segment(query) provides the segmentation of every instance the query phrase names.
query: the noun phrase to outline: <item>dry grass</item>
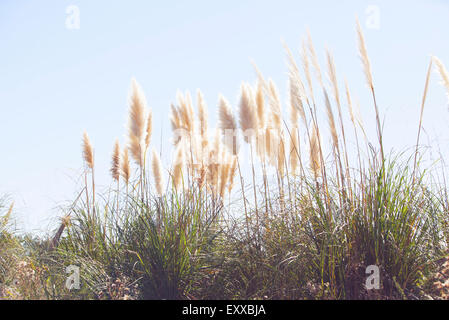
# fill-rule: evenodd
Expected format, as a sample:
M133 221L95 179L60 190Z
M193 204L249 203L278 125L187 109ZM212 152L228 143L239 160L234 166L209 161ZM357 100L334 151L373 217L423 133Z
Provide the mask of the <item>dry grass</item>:
M419 139L432 67L434 63L449 93L449 76L442 62L434 56L428 68L422 102L413 164L404 156L385 157L380 116L366 43L360 25L357 20L358 47L364 73L376 114L377 142L372 144L351 96L348 81L344 81L344 94L340 92L340 79L330 50L325 51L328 87L309 31L301 49L302 71L298 66L292 51L285 45L288 67L288 99L283 99L273 79L266 80L256 66L257 82L253 85L243 81L235 113L232 103L219 94L217 129L210 128L206 100L199 89L196 96L196 111L190 92L177 92L170 114L174 149L171 167L165 167L152 143L153 115L136 80L132 80L129 102L128 145L121 151L119 141L115 142L112 155L111 175L117 191L112 200L96 201L93 147L86 133L83 137L83 159L87 168L85 178L85 199L71 209L72 221L64 220L56 234L54 258L59 264L80 263L91 266L83 281L89 286L79 297L95 298L129 296L125 289L140 285L131 298L206 299L320 299L421 298L432 293L425 288L447 249L449 233L446 215L448 206L446 188L427 183L434 178L420 167ZM375 294L364 288L365 268L373 263L382 269L382 287ZM345 128L345 109L353 127ZM326 112L327 123L321 123L320 113ZM126 285L117 285L115 292L111 287L125 278ZM148 148L152 148L151 159L147 161ZM131 177L135 165L139 175ZM130 163L129 152L135 163Z

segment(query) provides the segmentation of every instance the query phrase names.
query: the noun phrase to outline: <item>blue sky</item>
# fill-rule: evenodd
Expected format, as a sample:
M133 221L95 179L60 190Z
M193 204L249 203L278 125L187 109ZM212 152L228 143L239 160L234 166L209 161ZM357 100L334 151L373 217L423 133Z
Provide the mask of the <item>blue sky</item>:
M56 208L72 199L79 188L77 181L81 172L80 144L83 130L87 130L94 144L99 185L109 186L108 171L112 146L115 138L124 139L128 92L132 76L136 78L144 90L154 114L154 139L157 146L168 149L169 128L168 111L178 89L193 91L201 87L209 106L210 118L214 120L218 94L223 93L235 106L241 81L255 81L255 73L250 62L255 61L264 74L275 79L286 102L287 69L281 39L285 40L296 55L308 26L320 58L324 63L324 47L329 47L334 54L339 78L347 77L353 94L360 100L361 113L370 133L374 134L372 106L358 57L355 29L355 15L359 16L364 31L371 60L381 113L385 118L385 141L388 147L402 150L414 143L426 70L431 53L437 56L449 66L449 3L445 1L349 1L262 1L84 1L21 1L3 0L0 4L0 161L0 193L8 193L16 202L18 219L25 230L44 229L62 213ZM449 120L446 96L437 76L433 74L424 121L426 132L423 141L439 145L443 151L447 149ZM71 5L78 6L80 14L80 28L73 30L66 28L67 8ZM380 14L379 30L367 27L370 6L375 6Z

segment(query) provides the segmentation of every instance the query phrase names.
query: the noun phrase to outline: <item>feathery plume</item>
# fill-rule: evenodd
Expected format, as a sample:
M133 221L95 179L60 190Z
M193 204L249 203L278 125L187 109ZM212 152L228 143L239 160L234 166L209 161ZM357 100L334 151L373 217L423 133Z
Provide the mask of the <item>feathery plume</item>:
M314 124L312 124L312 129L311 127L312 132L310 142L310 167L316 179L319 175L320 177L321 164L319 158L320 160L320 154L319 139L317 130Z
M182 125L179 111L172 103L171 106L171 111L170 120L173 133L174 133L173 144L176 145L181 141L182 137L181 133Z
M7 212L4 216L0 217L0 230L1 232L1 228L6 226L8 223L10 219L14 206L14 201L13 201L10 206Z
M140 86L134 78L132 82L130 99L129 124L128 123L129 131L129 148L132 156L138 165L142 168L143 162L143 157L142 142L144 133L145 123L145 119L146 99L144 94Z
M113 180L117 181L119 180L120 172L120 147L118 139L115 142L112 157L112 162L110 171L112 176Z
M280 130L282 126L281 119L282 116L281 111L281 104L279 95L278 90L273 80L271 78L269 81L269 102L272 117L272 121L274 128Z
M299 157L299 147L298 138L299 130L296 126L291 129L291 141L290 146L291 144L290 153L290 159L289 157L290 162L291 172L292 174L296 174L297 172Z
M382 129L379 112L375 96L374 89L373 79L372 75L370 62L369 60L365 42L364 38L358 18L356 18L359 51L361 59L364 69L364 71L368 86L370 89L372 94L376 116L376 126L379 143L380 151L380 161L384 162L385 158L383 149L382 134Z
M318 81L322 87L324 86L323 83L321 72L318 60L314 47L310 32L309 28L308 30L307 28L307 32L308 48L310 53L312 64L315 69Z
M225 143L231 152L235 155L237 154L238 148L236 136L237 125L229 103L224 97L225 96L219 95L219 126L225 136Z
M250 143L250 140L255 133L255 130L257 130L257 116L255 103L253 94L249 85L243 83L241 86L241 93L239 113L240 126L242 130L244 137L245 142Z
M286 44L284 42L284 46L287 52L288 60L289 73L289 77L290 109L290 118L293 125L296 126L299 114L304 121L306 121L304 108L303 107L302 99L306 99L305 89L300 76L298 67L292 53Z
M260 129L264 129L265 127L265 106L264 102L266 101L264 99L263 86L260 80L257 83L256 97L257 115L258 128Z
M335 123L334 116L332 110L327 92L324 89L325 99L326 109L328 118L329 126L332 138L333 144L336 150L338 150L339 146L338 137Z
M440 59L434 56L432 58L442 79L442 83L444 86L446 88L448 97L449 97L449 74L443 63L442 63Z
M146 135L145 140L145 142L146 150L149 146L151 141L152 131L153 126L152 125L152 111L150 108L147 118Z
M219 98L219 116L220 128L223 130L236 130L236 122L229 103L224 96L220 95Z
M190 103L189 99L190 95L189 94L186 98L181 92L178 91L177 95L177 99L179 106L178 110L183 129L187 130L190 133L192 133L194 128L193 110Z
M303 38L302 43L301 58L303 63L303 67L306 78L306 81L309 88L310 94L313 104L315 104L312 79L310 71L310 66L309 59L307 54L305 41Z
M230 173L228 187L228 192L229 194L234 186L234 178L236 174L237 166L237 158L236 156L232 156L232 162L231 167L229 173Z
M353 108L352 101L350 94L348 83L346 77L345 79L345 83L346 95L348 103L348 107L351 121L355 126L355 116Z
M162 170L162 166L161 161L159 155L155 149L153 147L152 154L152 166L153 176L155 183L156 191L159 196L162 196L164 192L164 184Z
M364 38L360 24L358 18L356 18L357 31L358 39L358 44L360 57L364 68L364 71L366 79L368 85L371 90L374 88L370 61L368 57L368 54Z
M284 135L282 131L281 132L280 130L279 135L277 138L278 145L277 150L278 148L277 159L277 169L281 177L282 176L284 175L285 165L285 142Z
M88 167L88 168L93 169L94 165L94 159L93 152L93 148L87 133L88 132L84 131L83 136L83 157L85 162Z
M222 155L222 159L225 159L223 165L222 163L220 167L219 178L219 194L222 199L226 190L226 186L228 181L229 176L229 172L231 165L229 154L229 153L224 150L226 149L223 149Z
M126 147L123 151L121 165L121 169L120 171L121 175L124 179L126 184L128 184L130 176L130 170L129 155L128 150Z
M340 109L340 101L338 83L336 74L336 70L334 60L332 55L328 49L326 49L327 60L328 64L328 73L330 81L331 82L335 100L336 100L337 104L337 105Z
M264 135L265 149L265 153L264 155L266 159L271 159L272 154L273 138L272 128L267 127L265 130Z
M202 139L207 141L208 122L207 121L208 115L207 106L204 100L204 98L202 93L198 88L197 94L198 114L199 123L200 127L200 132Z
M173 167L173 184L174 184L176 191L177 189L178 191L182 181L182 175L184 163L184 151L183 144L178 144L178 145L176 149L175 158L174 156L175 161Z
M297 107L297 101L291 101L294 99L291 99L291 100L288 106L289 109L290 119L292 126L292 127L296 127L298 124L299 117L300 113ZM292 98L292 96L290 97Z
M181 128L181 124L180 115L178 109L172 104L170 105L171 111L170 118L172 130L175 131Z
M185 95L185 97L186 109L188 114L189 120L191 124L191 132L193 132L195 125L194 111L192 98L190 93L188 90Z
M251 62L257 74L258 81L262 87L264 89L262 90L267 90L268 85L267 84L265 79L262 73L253 60L252 62Z

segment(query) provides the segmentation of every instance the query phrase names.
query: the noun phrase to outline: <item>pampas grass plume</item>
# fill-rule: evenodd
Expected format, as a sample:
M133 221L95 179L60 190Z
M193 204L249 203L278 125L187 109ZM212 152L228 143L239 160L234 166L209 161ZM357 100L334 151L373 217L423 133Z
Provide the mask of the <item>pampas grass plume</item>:
M130 170L129 155L128 150L126 147L123 151L121 162L121 168L120 172L125 181L126 184L128 184L130 176Z
M164 193L164 185L161 161L159 155L155 149L153 147L152 152L152 166L153 176L155 184L157 194L161 197Z
M145 119L146 99L144 94L140 86L134 78L132 82L130 100L129 123L128 125L129 131L129 149L133 158L141 168L143 164L142 142L145 129Z
M241 86L241 93L239 113L240 126L242 130L244 137L245 142L250 143L250 135L253 136L257 127L257 115L255 103L251 88L249 85L243 83Z
M118 181L119 180L120 172L120 148L119 141L117 140L115 141L112 157L111 169L110 170L112 177L115 181Z
M86 131L83 134L83 158L88 168L93 169L94 165L94 159L93 152L93 148L88 135Z
M443 63L442 63L440 59L434 56L432 58L441 77L443 86L446 88L448 97L449 97L449 74Z
M374 87L370 61L369 59L364 37L358 18L356 20L357 29L358 43L359 52L363 67L367 83L370 89L373 90Z

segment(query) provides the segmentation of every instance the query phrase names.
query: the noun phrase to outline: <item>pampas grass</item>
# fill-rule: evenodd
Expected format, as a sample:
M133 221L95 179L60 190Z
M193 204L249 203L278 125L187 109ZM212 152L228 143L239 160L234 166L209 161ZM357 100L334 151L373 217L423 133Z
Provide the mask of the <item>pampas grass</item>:
M145 143L145 147L147 150L149 146L151 141L152 131L153 126L152 125L152 112L151 109L148 113L146 125L146 130Z
M291 137L290 141L290 145L289 160L291 169L291 173L295 175L298 171L298 165L300 157L299 139L298 138L299 134L299 130L297 127L293 127L290 134Z
M236 137L237 133L237 126L236 121L231 108L230 104L223 95L219 95L219 108L218 112L219 118L219 127L222 131L225 138L225 144L229 149L235 156L238 152L238 146Z
M132 81L130 98L129 103L130 105L128 126L129 130L129 142L128 146L132 156L140 168L143 168L143 154L144 152L142 143L143 143L144 134L145 130L145 119L146 99L144 94L140 86L134 78Z
M364 36L358 18L356 20L356 26L358 41L358 45L360 58L363 66L363 70L365 75L367 84L370 89L374 88L372 73L371 68L371 64L369 59Z
M255 135L258 128L257 119L257 115L254 96L253 95L251 87L247 84L241 84L241 94L239 112L239 116L240 128L242 129L243 137L245 142L250 143L252 138Z
M441 77L442 83L445 88L447 91L448 99L449 97L449 73L446 68L444 64L442 63L440 59L434 56L432 59L436 66L437 70Z
M305 40L303 39L302 43L301 52L301 56L303 67L304 72L306 80L309 90L309 94L311 98L312 104L315 105L315 101L314 94L312 79L310 69L310 64L307 52Z
M203 142L207 142L208 122L207 117L208 119L208 113L207 106L204 100L204 97L201 91L198 88L197 95L198 114L200 134L202 138Z
M380 117L378 108L376 100L376 97L374 89L373 78L371 70L371 66L363 34L358 18L356 20L356 26L358 38L358 44L360 59L361 59L365 75L368 86L370 88L372 95L375 109L376 117L377 132L378 136L380 150L381 164L383 165L385 159L384 155L382 137L382 129L380 121Z
M277 88L273 80L269 78L269 89L268 93L270 110L271 110L271 116L269 119L269 121L273 128L280 130L282 126L282 116L281 103L279 93Z
M126 147L123 151L121 162L121 168L120 173L124 180L127 186L129 184L130 174L130 168L129 153L127 148Z
M415 156L414 160L413 173L415 173L417 161L418 149L422 124L424 109L425 104L427 95L431 72L434 59L432 57L431 59L428 68L425 82L424 91L421 104L420 115L419 121L417 138L416 145ZM449 95L449 75L446 71L446 77L447 83L446 81L448 92L448 97ZM444 66L443 69L444 71Z
M158 196L162 196L164 193L164 182L163 177L162 166L161 161L159 155L155 149L153 147L152 154L152 169L156 192Z
M189 134L193 132L194 128L194 119L193 108L191 104L190 94L188 92L185 97L180 91L178 91L177 96L178 109L179 119L179 124L181 128L186 130Z
M311 35L309 30L307 30L307 43L311 59L312 64L315 70L317 79L318 79L320 85L323 87L324 85L322 78L321 71L319 64L318 59L313 43Z
M111 163L111 170L110 168L111 175L113 179L114 180L118 182L119 181L120 173L120 145L118 140L116 140L113 151Z
M291 51L286 45L288 73L288 96L285 101L273 79L266 80L256 66L257 81L252 87L247 81L241 84L235 114L231 103L220 94L218 100L218 123L214 135L208 135L208 112L206 102L200 90L196 93L196 116L190 91L176 93L176 105L171 105L170 120L174 138L173 157L168 175L170 180L166 187L161 156L153 146L150 156L150 175L146 170L146 155L152 139L152 113L146 111L145 96L136 81L132 81L128 127L128 147L121 151L118 141L114 144L111 169L112 180L117 182L117 215L107 215L112 206L106 199L105 214L91 220L86 182L87 217L81 209L79 226L59 228L70 235L67 239L61 237L60 250L70 257L86 255L104 266L105 273L128 276L142 287L142 297L215 298L273 299L278 298L370 298L360 279L365 265L376 264L382 266L384 288L378 291L391 297L419 294L436 260L449 236L444 218L447 206L446 196L438 198L441 191L429 184L417 160L419 139L431 68L435 63L445 86L449 89L449 76L441 61L433 57L428 70L422 103L413 169L394 158L384 159L380 117L376 102L370 64L361 28L357 21L358 46L364 73L374 101L381 160L366 134L345 80L345 90L349 114L354 131L347 138L355 137L358 164L349 164L342 110L343 99L340 95L337 71L332 53L326 49L326 83L309 32L300 53L304 70L300 70ZM89 174L94 168L93 149L86 133L83 139L83 158ZM140 185L130 178L129 151L140 172ZM322 98L315 100L310 67L314 69ZM240 140L250 150L249 156L238 150ZM126 198L120 192L120 176L126 184ZM233 190L236 174L240 180L240 189ZM366 140L359 145L358 135L361 129ZM326 137L331 141L328 147L321 145ZM128 185L141 187L128 193ZM85 236L84 225L94 235ZM146 184L151 174L155 184ZM360 145L367 148L366 155L360 151ZM256 152L258 163L253 159L253 147ZM241 164L248 160L251 170Z
M176 146L176 151L174 159L173 172L173 183L176 190L180 190L182 179L184 163L184 148L183 144L178 144L177 148Z
M83 158L85 163L89 169L93 169L94 167L94 163L93 148L88 135L87 132L84 132L83 135Z
M86 131L84 131L83 136L83 158L87 168L91 170L91 174L92 196L92 211L95 216L95 186L94 161L93 148L88 135ZM90 215L90 208L88 188L87 177L87 170L84 177L85 179L85 186L86 202L88 210L88 214Z
M314 124L311 129L311 136L309 153L310 163L310 167L314 175L315 179L320 176L321 172L321 168L320 153L321 153L318 133L316 128Z

